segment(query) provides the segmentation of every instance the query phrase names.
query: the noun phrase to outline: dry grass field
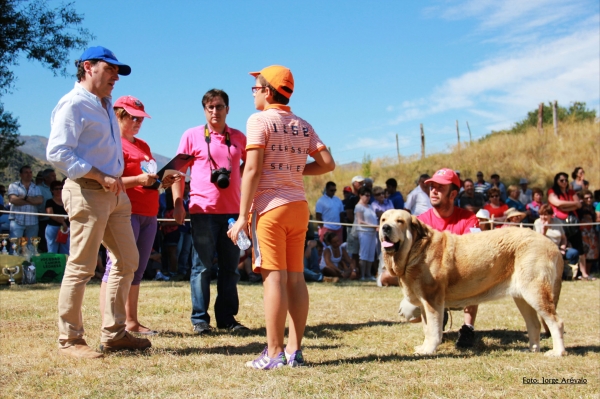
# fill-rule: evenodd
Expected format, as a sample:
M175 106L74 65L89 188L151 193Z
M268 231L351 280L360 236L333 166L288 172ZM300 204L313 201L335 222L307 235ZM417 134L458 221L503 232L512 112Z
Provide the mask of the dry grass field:
M153 348L145 353L112 354L96 361L65 358L57 354L56 306L59 288L58 284L39 284L34 286L0 287L0 398L248 398L508 398L598 398L600 394L600 283L595 282L564 282L558 311L565 323L565 342L569 355L558 359L524 351L528 345L524 322L511 298L481 305L476 325L479 339L473 350L456 350L453 344L462 321L461 312L452 312L452 326L435 357L413 356L413 347L421 343L423 336L420 325L401 323L396 313L402 294L397 287L379 288L373 283L310 283L311 307L304 346L308 367L264 372L244 368L243 363L255 357L266 344L262 304L262 286L239 283L240 309L238 319L253 330L245 335L233 335L221 330L203 337L192 334L189 318L190 309L189 284L184 282L144 282L141 289L140 313L143 323L162 332L152 339ZM100 317L98 307L99 284L91 283L87 288L84 310L87 341L93 348L99 345ZM523 379L583 379L585 384L542 385L524 384ZM551 339L542 339L542 351L551 348Z
M586 176L592 190L600 189L600 124L593 122L567 122L559 124L559 136L555 136L551 126L546 126L544 135L540 135L535 128L530 128L521 134L496 134L484 140L471 143L463 142L460 147L449 148L447 153L427 154L426 158L420 160L420 154L410 157L393 158L374 159L371 164L370 175L377 185L385 187L385 182L390 176L398 180L398 189L405 198L414 187L419 175L423 173L432 174L441 168L446 167L461 171L461 179L470 178L476 180L476 171L483 171L485 180L489 182L491 173L498 173L504 185L518 184L520 178L525 177L530 181L529 188L539 187L545 191L552 185L554 175L559 172L565 172L570 175L576 166L582 166L586 172ZM342 187L350 184L353 175L365 174L361 167L355 168L337 168L332 172L324 175L305 178L305 187L311 211L314 212L314 205L321 195L327 181L331 180L337 183L338 189L337 195L342 199ZM381 147L395 147L395 142L384 142ZM337 150L333 147L332 153L335 160ZM419 137L418 128L415 132L415 137Z

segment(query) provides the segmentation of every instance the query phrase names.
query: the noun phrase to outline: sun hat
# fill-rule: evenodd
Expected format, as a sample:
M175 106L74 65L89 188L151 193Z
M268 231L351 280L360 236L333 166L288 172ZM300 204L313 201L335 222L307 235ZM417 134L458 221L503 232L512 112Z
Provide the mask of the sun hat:
M480 219L484 219L489 220L490 218L490 214L488 210L484 209L481 209L477 212L476 217Z
M353 192L351 187L350 186L346 186L343 188L343 192L348 192L352 193Z
M113 108L123 108L131 115L137 117L143 117L152 118L145 111L144 105L141 101L134 97L129 95L120 97L113 105Z
M359 175L352 177L351 183L360 182L364 182L365 180L365 178Z
M280 94L289 99L293 93L294 87L294 79L290 69L279 65L274 65L264 68L258 72L250 72L249 74L256 78L259 74Z
M505 211L504 215L507 221L510 217L519 216L525 217L526 215L526 213L522 212L519 211L514 208L510 208L506 211Z
M526 184L528 184L528 180L525 178L521 178L519 182L519 185Z
M433 177L425 181L425 184L430 184L428 183L435 182L444 185L455 184L458 188L461 185L460 180L457 174L452 170L447 168L443 168L434 173Z
M79 66L80 63L87 60L101 60L106 62L110 64L118 66L118 75L128 76L131 72L131 68L127 65L119 62L113 52L106 48L101 46L89 47L76 62L76 66Z

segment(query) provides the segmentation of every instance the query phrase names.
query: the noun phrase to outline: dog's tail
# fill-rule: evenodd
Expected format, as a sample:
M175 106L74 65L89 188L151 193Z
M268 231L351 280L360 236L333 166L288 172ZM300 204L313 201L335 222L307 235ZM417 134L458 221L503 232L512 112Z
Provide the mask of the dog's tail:
M553 299L555 310L556 311L558 304L561 290L562 286L562 278L564 266L564 261L559 251L558 255L554 257L553 261L555 271L553 289ZM546 336L550 336L551 335L548 327L542 317L539 318L544 328Z

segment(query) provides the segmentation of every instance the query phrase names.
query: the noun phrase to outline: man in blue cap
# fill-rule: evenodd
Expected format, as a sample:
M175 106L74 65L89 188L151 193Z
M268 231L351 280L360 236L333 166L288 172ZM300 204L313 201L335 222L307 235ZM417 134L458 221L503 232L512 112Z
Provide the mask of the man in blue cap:
M138 264L138 253L130 221L131 207L121 177L124 167L119 127L111 101L111 94L119 75L129 75L132 70L129 66L119 62L114 54L102 46L88 48L76 63L78 81L70 92L60 99L51 116L51 131L47 148L47 159L68 176L63 189L63 202L69 216L71 240L70 253L60 290L58 306L59 320L59 354L80 358L99 358L104 355L91 349L83 338L82 305L86 284L94 274L99 247L102 242L110 251L113 263L108 282L101 340L101 350L105 352L128 349L144 349L151 346L150 340L134 337L125 331L125 305L133 276Z

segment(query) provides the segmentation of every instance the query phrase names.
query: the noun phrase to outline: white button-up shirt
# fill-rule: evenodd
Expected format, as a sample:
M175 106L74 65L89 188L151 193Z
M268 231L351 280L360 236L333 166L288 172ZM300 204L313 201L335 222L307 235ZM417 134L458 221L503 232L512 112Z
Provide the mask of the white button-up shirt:
M405 204L405 209L410 210L411 214L417 216L423 213L432 208L431 202L428 194L423 191L420 186L418 186L410 192L407 197Z
M110 97L101 99L84 88L79 83L75 83L75 87L60 100L52 112L51 121L51 131L47 148L47 158L57 168L64 172L71 179L83 177L94 167L111 176L119 177L123 174L124 162L119 128L116 116L113 110ZM101 100L105 102L107 109L103 108Z

